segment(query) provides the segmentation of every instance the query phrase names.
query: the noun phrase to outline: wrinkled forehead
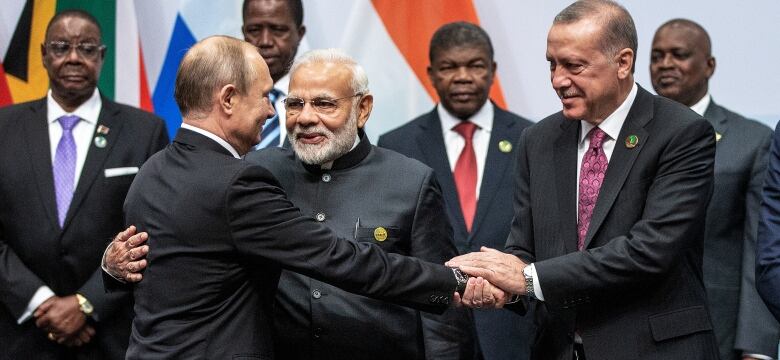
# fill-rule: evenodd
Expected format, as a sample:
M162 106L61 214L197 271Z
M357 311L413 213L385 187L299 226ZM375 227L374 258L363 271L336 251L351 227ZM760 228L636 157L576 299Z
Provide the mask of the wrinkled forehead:
M350 95L352 88L352 73L347 65L333 62L314 62L316 63L303 64L295 69L295 72L291 74L288 96L308 98L321 97L329 97L333 98L346 96Z
M101 35L98 26L89 20L78 16L65 16L52 23L49 27L46 36L46 41L61 41L78 40L82 41L89 40L96 42L101 42Z

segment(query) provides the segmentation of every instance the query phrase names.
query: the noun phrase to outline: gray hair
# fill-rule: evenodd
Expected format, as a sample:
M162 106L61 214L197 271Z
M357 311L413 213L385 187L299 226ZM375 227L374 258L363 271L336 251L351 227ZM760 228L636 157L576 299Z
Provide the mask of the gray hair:
M290 70L290 74L294 74L298 68L304 65L319 63L334 63L344 65L351 70L352 75L351 86L354 93L369 94L368 79L365 71L362 66L342 50L331 48L329 49L322 49L312 50L305 53L293 62Z
M611 0L581 0L573 3L560 12L554 19L553 24L570 24L587 18L591 18L595 19L602 24L604 30L600 42L600 47L603 53L610 56L615 55L621 50L625 48L630 48L634 53L634 64L632 64L632 73L634 70L637 54L638 43L636 27L630 14L625 8L616 2Z

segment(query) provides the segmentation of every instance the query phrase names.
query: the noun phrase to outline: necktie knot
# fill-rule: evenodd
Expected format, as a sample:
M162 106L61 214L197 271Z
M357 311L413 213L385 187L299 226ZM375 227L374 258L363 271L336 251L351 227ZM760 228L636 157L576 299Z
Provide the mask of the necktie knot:
M473 136L477 128L477 125L469 121L463 121L458 124L452 128L452 129L458 133L469 143L473 138Z
M589 134L590 140L590 149L596 149L601 148L603 143L606 138L606 133L598 127L596 127L591 130Z
M59 122L64 131L68 131L72 130L75 125L77 124L80 119L78 116L74 115L66 115L59 118L58 119Z

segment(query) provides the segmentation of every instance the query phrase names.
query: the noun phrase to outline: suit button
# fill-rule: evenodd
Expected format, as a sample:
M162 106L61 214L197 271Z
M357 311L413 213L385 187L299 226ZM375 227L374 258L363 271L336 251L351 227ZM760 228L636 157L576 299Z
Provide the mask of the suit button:
M324 213L320 212L315 215L315 219L319 222L322 222L326 220L326 215Z
M434 303L436 303L437 299L437 296L435 295L431 295L429 298L429 302Z
M331 175L327 173L326 173L322 175L322 181L327 183L331 181Z
M321 337L323 329L320 327L318 327L314 329L314 337L318 339Z
M316 289L312 291L312 294L313 298L317 299L321 298L322 294L321 294L320 290Z

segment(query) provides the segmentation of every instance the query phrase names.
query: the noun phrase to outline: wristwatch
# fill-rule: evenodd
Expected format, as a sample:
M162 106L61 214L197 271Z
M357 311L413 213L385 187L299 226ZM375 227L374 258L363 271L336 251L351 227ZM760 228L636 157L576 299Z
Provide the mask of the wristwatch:
M455 268L452 268L455 278L457 282L456 286L455 291L456 292L462 296L466 288L467 283L470 276L459 269Z
M77 293L76 297L78 301L80 309L86 316L91 316L94 310L94 308L87 298L82 295Z
M523 273L525 281L525 286L526 294L529 298L534 299L536 299L536 297L534 289L534 281L530 271L530 267L526 267L523 269Z

